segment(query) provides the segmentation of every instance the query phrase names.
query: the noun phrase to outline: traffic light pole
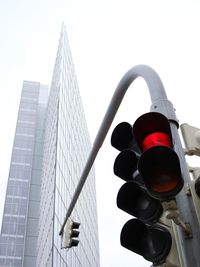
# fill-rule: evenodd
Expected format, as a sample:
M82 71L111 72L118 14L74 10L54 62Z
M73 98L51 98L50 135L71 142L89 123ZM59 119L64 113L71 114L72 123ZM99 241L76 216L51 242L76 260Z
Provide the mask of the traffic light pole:
M151 68L145 65L137 65L129 70L121 79L115 91L107 110L94 142L93 146L78 184L69 206L62 226L59 235L63 235L65 225L72 212L86 180L88 175L97 155L99 150L102 145L118 109L127 90L130 85L136 78L141 77L146 81L152 102L151 111L159 112L165 115L169 119L174 142L174 148L180 158L181 167L182 173L185 183L189 182L190 178L188 169L178 132L178 121L172 104L168 99L162 82L157 73ZM192 230L193 237L186 240L183 232L179 226L177 230L183 258L184 267L200 267L199 253L200 235L199 227L197 217L190 197L188 197L185 193L183 189L176 197L178 209L179 209L183 222L188 222Z

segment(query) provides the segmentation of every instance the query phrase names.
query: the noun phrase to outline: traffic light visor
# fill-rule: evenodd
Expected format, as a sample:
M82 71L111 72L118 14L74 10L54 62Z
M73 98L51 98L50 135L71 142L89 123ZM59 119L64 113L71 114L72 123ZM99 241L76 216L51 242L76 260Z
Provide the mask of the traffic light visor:
M146 221L157 222L161 215L163 210L160 201L154 198L147 193L145 189L141 187L136 183L132 181L128 181L130 182L125 183L120 189L117 196L117 206L124 211L142 220Z
M130 147L130 144L133 138L132 127L129 123L125 122L122 122L115 127L111 136L111 145L120 151L121 151Z
M117 157L114 163L114 174L126 181L131 180L133 179L133 175L134 173L137 169L138 158L136 154L133 150L127 149L125 150L123 150Z
M73 221L72 224L72 228L77 229L79 228L80 224L81 223Z
M149 223L147 224L137 219L131 219L126 223L122 229L120 239L121 245L130 250L142 256L147 260L152 262L156 265L164 262L170 251L172 243L171 235L169 231L166 229L164 227Z

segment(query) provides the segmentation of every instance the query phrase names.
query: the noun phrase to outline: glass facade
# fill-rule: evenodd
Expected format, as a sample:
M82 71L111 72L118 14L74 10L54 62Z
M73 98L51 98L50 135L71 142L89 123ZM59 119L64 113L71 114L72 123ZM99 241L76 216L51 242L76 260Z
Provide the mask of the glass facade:
M17 121L11 161L7 187L1 232L0 239L0 266L35 266L36 260L36 243L38 234L37 231L39 215L39 200L41 179L41 165L37 162L42 158L43 148L43 139L45 112L48 94L48 87L35 82L24 81L22 91Z
M37 258L37 266L62 266L60 267L69 266L97 267L100 265L99 260L99 253L97 219L95 183L94 168L91 172L81 194L72 217L76 221L81 222L80 233L80 241L79 246L68 250L61 249L61 240L59 233L62 224L71 198L74 192L88 156L91 149L90 140L87 128L80 96L69 47L64 25L63 27L60 38L48 104L45 140L42 179L40 212L42 215L39 220L39 232Z
M5 202L0 240L0 266L27 267L42 267L46 266L57 267L100 267L96 202L95 180L94 169L92 169L71 217L81 223L78 248L62 249L62 240L59 234L67 209L80 177L91 149L91 145L76 78L64 25L63 24L61 33L49 97L47 87L35 82L24 81L17 122Z

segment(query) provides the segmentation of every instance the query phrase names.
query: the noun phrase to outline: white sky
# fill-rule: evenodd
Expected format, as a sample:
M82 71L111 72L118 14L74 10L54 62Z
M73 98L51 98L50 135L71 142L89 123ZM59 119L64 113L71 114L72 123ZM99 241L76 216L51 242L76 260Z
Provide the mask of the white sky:
M95 137L110 100L119 81L126 71L133 66L139 64L147 64L154 68L160 76L164 84L169 99L175 106L180 123L186 122L195 126L200 126L199 111L200 82L199 77L200 55L200 40L199 36L200 20L200 2L196 0L170 0L166 1L152 0L100 0L64 0L0 0L0 117L1 125L0 152L1 166L0 170L1 200L0 212L2 212L5 191L20 95L23 80L29 80L38 81L44 84L50 84L62 21L65 22L85 111L92 142ZM143 267L150 266L149 262L120 246L119 238L121 229L129 216L116 208L116 197L118 190L123 183L112 171L114 160L118 153L115 149L110 146L110 131L96 161L96 168L101 256L101 267L111 267L132 266ZM127 121L132 124L142 113L150 111L150 100L144 80L139 79L134 82L126 95L111 129L121 121Z

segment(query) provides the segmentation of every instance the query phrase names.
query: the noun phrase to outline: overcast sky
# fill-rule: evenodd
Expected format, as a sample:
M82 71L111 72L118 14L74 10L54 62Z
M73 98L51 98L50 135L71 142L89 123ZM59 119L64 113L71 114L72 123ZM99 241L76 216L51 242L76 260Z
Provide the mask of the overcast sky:
M62 22L65 22L74 63L92 142L95 137L110 100L119 81L126 71L133 66L139 64L146 64L154 68L160 76L164 84L169 99L175 106L180 123L186 122L200 127L199 110L200 82L199 77L200 67L200 40L199 36L200 20L200 2L196 0L137 0L84 0L0 0L0 120L1 124L0 153L1 164L0 173L1 195L2 200L0 210L2 212L17 114L23 80L36 81L50 85ZM120 246L119 239L121 228L129 217L116 207L116 195L123 182L112 173L113 163L118 152L110 146L110 131L95 163L96 169L99 223L101 262L101 267L111 267L131 266L143 267L150 266L149 262ZM150 111L150 100L146 84L142 79L137 79L131 86L124 99L110 130L121 121L127 121L132 124L142 113Z

